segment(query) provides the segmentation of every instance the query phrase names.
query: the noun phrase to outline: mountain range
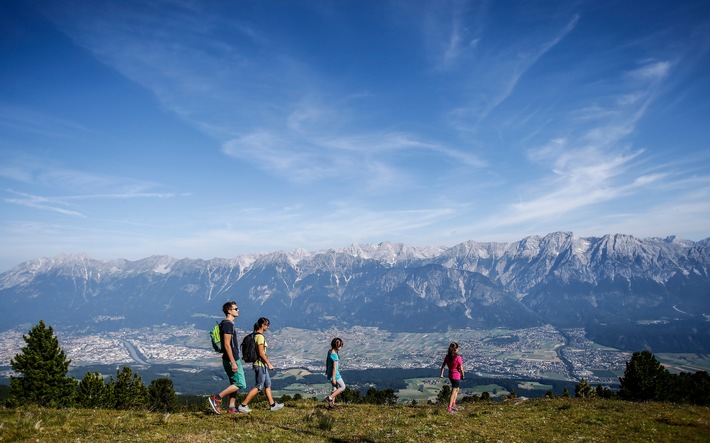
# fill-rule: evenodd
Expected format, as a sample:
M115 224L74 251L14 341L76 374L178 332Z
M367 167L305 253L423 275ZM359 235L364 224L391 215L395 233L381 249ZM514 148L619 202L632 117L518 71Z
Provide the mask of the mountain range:
M234 299L240 307L240 321L249 323L261 316L269 317L273 325L318 329L359 325L394 331L440 331L452 328L522 328L549 323L559 328L584 327L601 342L621 348L648 347L657 352L668 349L710 353L710 239L691 241L674 237L642 239L622 234L583 238L566 231L530 237L512 243L466 242L450 247L415 247L387 242L316 251L296 250L205 260L154 256L139 260L96 260L83 255L64 255L27 261L0 275L0 298L3 312L0 331L43 321L51 325L90 330L139 327L166 323L208 325L221 316L222 303Z

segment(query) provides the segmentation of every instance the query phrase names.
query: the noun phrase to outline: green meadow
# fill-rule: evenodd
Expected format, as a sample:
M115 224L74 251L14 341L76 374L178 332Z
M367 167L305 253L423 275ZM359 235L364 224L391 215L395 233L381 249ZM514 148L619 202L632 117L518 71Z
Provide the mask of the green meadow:
M438 442L451 441L484 442L707 442L710 438L710 410L705 407L650 402L636 403L613 400L572 399L544 399L467 403L460 412L453 414L446 411L443 406L426 404L382 406L362 404L341 406L338 410L327 410L322 402L313 400L289 401L281 411L270 413L264 405L253 404L253 413L246 415L215 415L210 413L206 404L204 411L169 414L143 411L92 410L84 409L45 409L34 407L0 410L0 442L94 443L99 442L169 442L210 443L221 441L285 442Z

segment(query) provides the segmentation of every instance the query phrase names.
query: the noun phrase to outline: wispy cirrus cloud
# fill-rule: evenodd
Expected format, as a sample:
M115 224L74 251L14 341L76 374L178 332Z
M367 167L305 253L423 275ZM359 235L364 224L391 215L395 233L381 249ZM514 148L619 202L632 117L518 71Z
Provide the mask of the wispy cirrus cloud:
M2 198L4 202L32 208L54 212L66 215L86 218L85 214L77 210L67 209L66 208L77 204L76 202L83 200L117 200L140 199L150 199L155 198L162 199L175 197L172 193L133 193L77 195L53 196L40 196L8 189L6 192L15 196Z
M630 140L638 123L655 97L657 90L671 67L670 63L663 61L647 62L636 69L621 75L626 79L633 79L617 94L607 99L607 104L585 109L572 114L586 122L595 122L593 126L585 125L565 129L568 135L553 139L548 144L526 151L529 160L549 173L535 182L527 183L521 201L510 203L502 217L496 217L498 224L507 225L547 221L573 215L576 211L606 202L622 199L642 190L648 186L669 179L670 174L664 171L650 172L642 166L641 157L645 151L640 148L632 149Z
M22 156L9 159L0 168L0 177L10 180L43 187L50 189L54 192L67 192L79 195L159 195L151 191L164 185L150 181L115 175L92 172L62 166L54 162L34 156Z
M9 190L9 193L16 195L14 198L2 198L7 203L14 204L36 209L58 213L64 215L83 218L87 218L84 214L78 211L65 208L66 202L59 199L50 198Z
M477 168L485 167L486 163L473 153L454 149L437 143L418 140L415 135L397 132L348 136L344 135L314 135L290 131L285 134L261 131L233 139L223 144L222 149L224 153L232 157L259 162L264 169L287 174L294 180L317 180L335 176L364 178L384 184L390 180L381 180L382 174L372 174L375 169L399 176L403 174L397 164L402 155L432 152L459 164L463 164Z
M534 188L527 190L526 194L534 197L510 204L508 211L500 220L501 224L518 224L532 222L542 222L570 214L582 208L627 196L636 188L642 185L643 181L632 180L631 183L615 183L618 179L626 177L632 162L641 152L622 154L613 157L605 156L600 160L594 150L585 152L580 151L568 153L555 163L552 178L536 184Z
M513 94L520 81L531 68L575 29L581 17L575 14L551 35L541 32L536 35L526 35L524 40L513 42L507 42L507 46L502 48L493 46L486 39L484 34L470 45L476 47L476 57L471 56L465 65L462 61L460 69L470 71L458 81L471 83L465 87L473 92L463 96L469 101L449 111L453 127L465 132L476 132L484 120L497 108Z
M10 182L37 191L20 191L10 188L5 190L6 196L1 199L7 203L69 216L83 218L88 217L82 207L82 201L102 201L140 199L166 199L176 197L174 193L153 191L162 187L156 183L137 179L60 167L38 158L23 157L10 160L0 168L0 177Z

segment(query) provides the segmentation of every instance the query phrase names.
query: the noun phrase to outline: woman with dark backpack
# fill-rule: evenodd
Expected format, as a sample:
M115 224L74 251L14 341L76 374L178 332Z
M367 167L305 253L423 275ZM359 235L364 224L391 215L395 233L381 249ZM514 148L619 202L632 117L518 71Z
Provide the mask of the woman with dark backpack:
M266 354L266 350L268 346L263 334L270 326L270 322L268 318L262 317L254 324L254 340L256 345L258 358L253 363L253 367L255 374L255 385L247 395L243 402L237 408L240 413L248 413L252 411L247 404L263 389L270 406L270 411L276 411L282 409L284 405L274 401L272 396L271 381L269 371L274 369Z

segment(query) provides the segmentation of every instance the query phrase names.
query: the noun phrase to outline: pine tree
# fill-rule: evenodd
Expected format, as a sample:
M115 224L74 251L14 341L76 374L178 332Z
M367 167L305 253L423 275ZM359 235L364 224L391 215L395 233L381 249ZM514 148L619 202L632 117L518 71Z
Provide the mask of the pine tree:
M604 398L606 399L613 398L615 394L614 393L609 387L605 387L600 384L598 384L595 390L595 395L600 398Z
M77 403L81 406L87 408L99 408L108 406L107 400L107 389L102 376L97 372L87 372L79 384L77 391Z
M10 384L11 395L14 402L21 404L32 403L44 406L55 407L67 407L73 404L76 386L75 379L67 377L70 362L60 347L52 327L46 327L44 321L41 320L38 325L32 328L27 335L22 335L27 345L10 362L13 371L22 375L18 377L11 375Z
M589 398L593 396L595 392L592 388L587 382L585 378L581 378L580 382L575 387L575 397L582 398Z
M113 397L115 409L139 409L145 407L147 402L147 391L139 374L133 372L130 367L124 366L121 370L117 370L117 377L115 382L112 377L110 383L113 387Z
M361 394L359 390L353 390L349 387L351 386L347 386L343 392L340 396L341 402L346 403L361 403Z
M444 385L443 385L437 396L437 403L442 404L448 404L450 399L451 393L451 389L450 385L446 384Z
M562 398L569 398L570 396L570 394L567 386L565 386L561 395Z
M682 403L688 403L698 405L706 405L710 404L710 377L706 371L700 371L695 373L681 372L677 374L669 374L669 387L666 399L673 402Z
M150 401L150 409L161 412L174 412L177 406L176 394L175 393L173 383L169 378L160 378L152 381L148 387L148 394Z
M630 361L626 363L626 368L623 376L620 380L620 389L619 393L622 399L636 401L656 401L663 400L669 395L670 373L657 361L655 357L650 351L645 350L641 352L634 352Z

